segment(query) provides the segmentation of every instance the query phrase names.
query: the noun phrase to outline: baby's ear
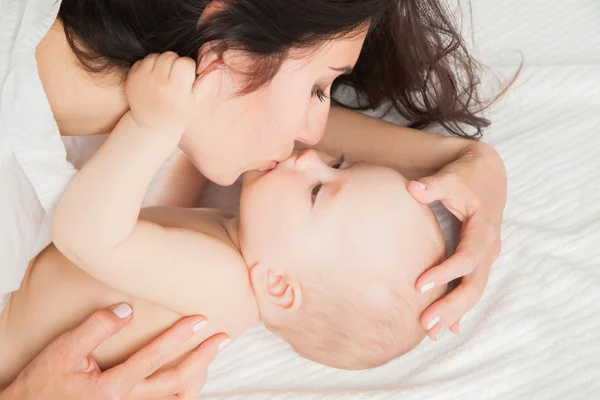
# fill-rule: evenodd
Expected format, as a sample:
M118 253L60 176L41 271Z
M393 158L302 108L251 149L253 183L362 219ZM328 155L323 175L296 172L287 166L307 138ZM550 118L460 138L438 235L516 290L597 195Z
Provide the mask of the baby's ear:
M264 307L268 307L274 311L293 312L297 310L302 303L302 286L299 280L293 277L286 277L279 275L272 270L268 268L263 264L257 264L251 268L250 272L252 284L258 302L262 312Z
M205 43L201 48L198 53L197 62L196 75L200 76L204 76L223 65L222 52L220 52L216 44L212 43Z

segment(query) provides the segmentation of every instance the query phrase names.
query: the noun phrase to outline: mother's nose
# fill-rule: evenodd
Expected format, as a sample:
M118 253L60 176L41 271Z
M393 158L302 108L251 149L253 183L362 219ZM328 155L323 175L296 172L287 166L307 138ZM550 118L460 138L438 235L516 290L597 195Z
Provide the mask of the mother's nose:
M319 124L318 127L309 128L302 131L299 135L297 140L311 146L318 144L322 139L325 133L325 124Z

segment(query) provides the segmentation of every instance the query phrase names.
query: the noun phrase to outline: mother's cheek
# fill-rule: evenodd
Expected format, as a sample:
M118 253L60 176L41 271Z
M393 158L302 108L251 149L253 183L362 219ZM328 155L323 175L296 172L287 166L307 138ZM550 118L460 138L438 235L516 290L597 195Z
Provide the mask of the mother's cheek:
M329 104L322 104L315 108L314 112L309 118L308 124L311 131L312 137L316 144L322 140L325 133L326 126L329 113Z

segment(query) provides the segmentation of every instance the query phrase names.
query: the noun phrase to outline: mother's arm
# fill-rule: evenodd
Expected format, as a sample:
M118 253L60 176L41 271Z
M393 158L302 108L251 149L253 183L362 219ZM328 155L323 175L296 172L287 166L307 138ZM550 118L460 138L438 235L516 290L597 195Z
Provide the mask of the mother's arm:
M492 264L500 253L500 229L506 198L506 173L504 165L498 154L487 144L455 137L446 137L394 125L345 109L334 107L331 111L325 137L316 147L334 155L343 154L348 161L363 161L388 166L401 172L409 179L418 179L408 184L408 189L417 201L426 204L439 200L463 223L460 235L460 241L455 254L443 263L428 270L416 281L416 289L423 291L436 285L443 284L462 277L461 283L450 293L430 306L422 315L421 320L423 327L429 330L429 336L434 340L441 329L448 328L456 334L460 328L460 317L475 305L484 291ZM430 326L430 321L440 318L437 324Z
M147 193L143 203L143 207L160 206L165 206L187 208L194 208L198 206L202 194L208 183L208 179L203 176L183 152L178 148L163 168L154 186Z
M490 147L482 143L455 137L446 137L414 129L399 126L340 107L331 107L325 138L315 147L334 156L344 155L346 160L352 162L362 161L386 166L397 170L409 179L416 179L435 173L446 165L456 160L466 151L471 148L477 148L481 149Z

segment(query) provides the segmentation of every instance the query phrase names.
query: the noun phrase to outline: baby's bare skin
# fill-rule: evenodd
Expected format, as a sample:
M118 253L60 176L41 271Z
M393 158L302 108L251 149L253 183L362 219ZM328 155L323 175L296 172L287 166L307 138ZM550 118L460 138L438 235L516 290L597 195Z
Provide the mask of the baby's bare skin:
M101 368L106 369L118 364L174 324L183 315L154 302L147 301L114 289L93 278L66 259L54 246L50 245L30 264L20 290L12 294L9 302L0 316L0 390L14 380L19 372L48 344L58 335L76 326L95 310L123 302L129 303L134 309L133 319L127 327L101 345L93 354ZM252 293L227 291L226 301L215 301L205 304L196 304L199 313L208 316L209 324L184 346L177 358L187 353L215 333L226 331L230 337L234 338L248 328L258 322L252 306L254 302ZM232 219L215 210L155 207L142 210L142 218L168 226L183 228L219 238L224 243L230 242L232 253L237 251L226 230ZM244 265L222 264L220 268L225 275L239 269L248 276ZM154 269L146 272L159 282L164 274L169 274L169 269ZM180 287L165 287L175 298ZM194 282L181 282L181 285L194 285Z
M406 193L403 179L393 171L367 166L358 166L340 170L331 157L308 152L302 155L295 154L271 172L250 174L245 181L241 204L242 222L217 210L157 206L142 209L137 228L150 223L154 231L130 245L129 252L108 249L116 254L108 259L105 254L88 253L88 261L77 267L51 245L31 263L20 290L13 294L0 319L0 340L6 344L0 354L0 385L6 385L57 335L74 327L94 310L123 302L129 303L135 311L131 324L98 348L93 355L103 369L120 363L184 315L205 314L210 324L176 356L181 356L215 333L224 332L234 339L259 321L259 314L267 325L289 320L290 315L302 309L302 283L307 268L331 269L346 275L352 260L344 260L348 244L357 243L366 257L352 274L363 273L363 288L376 267L408 279L398 279L394 285L407 295L405 300L415 304L415 316L407 316L409 325L418 329L419 312L439 294L440 288L425 296L416 296L411 285L423 268L414 266L434 263L435 254L417 244L443 242L434 229L418 230L421 240L413 243L395 228L416 234L418 225L429 226L434 219ZM323 222L319 225L304 226L294 219L312 209ZM306 250L318 242L317 233L326 234L329 239L326 247L311 255ZM399 181L377 195L372 189L362 190L374 182L384 185L390 181ZM349 215L362 221L351 229L351 236L342 232ZM311 183L315 175L323 174L319 181L329 183L316 195ZM392 210L402 210L397 224L381 223ZM281 193L278 206L269 203L277 193ZM392 199L383 199L392 191L397 192ZM246 236L245 244L240 245L240 236ZM363 228L374 224L374 230ZM402 251L389 251L402 246ZM370 206L374 200L380 206Z

